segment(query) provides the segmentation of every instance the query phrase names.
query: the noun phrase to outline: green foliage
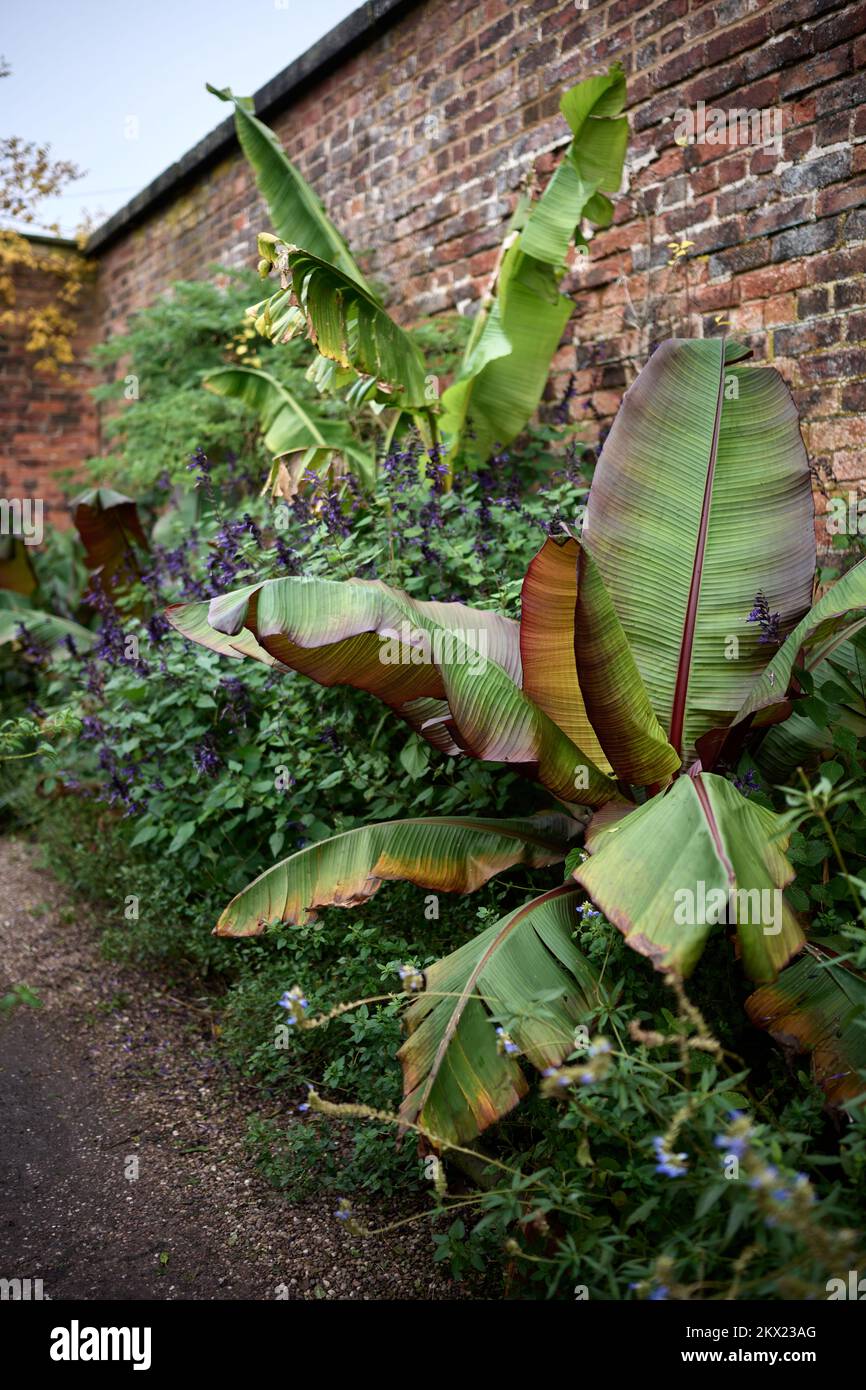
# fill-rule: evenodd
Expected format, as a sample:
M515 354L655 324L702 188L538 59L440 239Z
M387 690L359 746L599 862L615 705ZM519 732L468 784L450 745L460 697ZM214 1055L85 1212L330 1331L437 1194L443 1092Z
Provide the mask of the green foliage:
M317 391L305 378L308 355L302 346L277 351L255 334L244 315L258 282L253 274L212 267L213 281L177 282L169 293L132 317L127 330L93 349L94 364L113 373L113 379L94 389L97 400L118 403L103 425L113 456L90 460L90 470L100 483L114 483L140 497L165 476L175 483L185 481L190 455L199 447L232 475L265 477L267 455L260 440L256 415L250 408L201 389L204 376L212 370L231 365L260 366L309 404L317 402Z

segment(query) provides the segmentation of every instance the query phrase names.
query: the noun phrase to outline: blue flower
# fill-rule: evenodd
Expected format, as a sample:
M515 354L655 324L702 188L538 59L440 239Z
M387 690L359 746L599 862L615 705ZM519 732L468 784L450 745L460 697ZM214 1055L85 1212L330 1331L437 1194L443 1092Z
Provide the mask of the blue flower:
M293 1026L303 1017L303 1013L309 1008L309 1001L304 997L300 988L296 986L292 989L285 991L281 998L277 1001L279 1006L285 1009L289 1015L286 1021L289 1026Z
M655 1136L653 1140L653 1146L658 1160L655 1171L660 1174L674 1178L684 1175L687 1171L687 1153L674 1154L669 1151L662 1136Z
M748 1149L748 1140L746 1136L736 1136L728 1134L719 1134L714 1137L714 1146L727 1154L742 1158Z
M648 1296L648 1301L662 1301L668 1299L670 1291L668 1285L660 1284L653 1289Z

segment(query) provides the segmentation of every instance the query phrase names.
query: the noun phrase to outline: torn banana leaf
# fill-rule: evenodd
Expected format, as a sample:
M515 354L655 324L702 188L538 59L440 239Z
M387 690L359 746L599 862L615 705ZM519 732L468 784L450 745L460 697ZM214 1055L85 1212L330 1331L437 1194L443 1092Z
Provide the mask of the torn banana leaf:
M516 1055L502 1049L495 1028L500 1025L525 1059L539 1071L556 1066L574 1049L574 1028L603 1002L597 974L573 943L577 906L583 895L572 885L564 885L516 909L448 956L425 970L425 989L404 1015L409 1036L398 1054L403 1068L405 1097L400 1116L444 1144L467 1143L513 1108L528 1091L528 1082Z
M747 1013L754 1025L766 1029L785 1051L795 1054L809 1052L813 1079L825 1092L831 1104L844 1106L866 1091L866 1081L859 1073L866 1068L866 978L848 964L834 964L834 958L850 949L850 943L843 939L811 940L800 957L785 969L775 982L756 991L746 1002Z
M470 893L487 881L491 876L517 864L538 868L563 860L570 842L583 830L580 822L556 812L520 820L500 820L471 817L430 817L361 826L302 849L261 874L232 900L220 916L215 934L236 937L259 935L274 921L297 925L313 920L318 910L328 906L353 907L368 900L386 880L403 880L436 892Z

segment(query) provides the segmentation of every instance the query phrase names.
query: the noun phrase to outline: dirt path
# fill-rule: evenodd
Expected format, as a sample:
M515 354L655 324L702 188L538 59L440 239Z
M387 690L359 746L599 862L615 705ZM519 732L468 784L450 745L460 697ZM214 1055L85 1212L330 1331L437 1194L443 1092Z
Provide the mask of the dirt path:
M39 848L19 840L0 840L0 991L24 982L40 996L43 1008L20 1007L0 1020L0 1278L42 1278L45 1293L56 1299L192 1299L355 1298L450 1299L462 1296L459 1288L433 1270L427 1223L362 1241L335 1221L332 1194L298 1204L269 1187L244 1154L245 1119L262 1101L218 1061L202 1019L184 1003L159 993L154 981L105 961L99 954L95 930L48 871L38 868ZM370 1211L359 1204L359 1216L373 1226L394 1217L394 1209Z

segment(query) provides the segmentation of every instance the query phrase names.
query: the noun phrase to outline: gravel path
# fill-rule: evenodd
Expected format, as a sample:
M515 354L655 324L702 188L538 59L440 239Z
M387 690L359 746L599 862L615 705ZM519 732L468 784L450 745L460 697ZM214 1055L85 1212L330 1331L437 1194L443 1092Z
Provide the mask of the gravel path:
M166 995L155 980L105 961L99 954L96 929L50 873L39 867L39 847L14 839L0 839L0 991L26 983L44 1001L41 1008L20 1007L0 1021L0 1278L42 1278L45 1293L54 1299L455 1299L467 1294L434 1268L427 1222L361 1240L334 1220L332 1194L298 1203L268 1186L244 1153L245 1118L262 1105L261 1093L247 1087L215 1057L208 1014ZM378 1226L403 1213L391 1207L373 1211L358 1204L360 1218Z

